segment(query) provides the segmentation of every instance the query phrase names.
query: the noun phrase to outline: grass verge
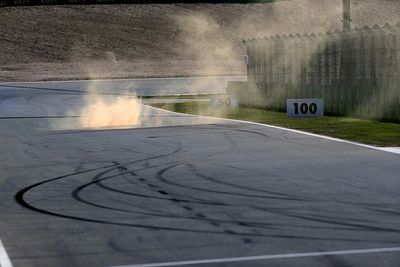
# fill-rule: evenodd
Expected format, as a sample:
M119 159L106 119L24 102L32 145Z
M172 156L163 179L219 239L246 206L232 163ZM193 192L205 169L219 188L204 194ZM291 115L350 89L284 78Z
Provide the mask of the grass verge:
M190 114L242 120L279 126L319 134L343 139L372 145L379 146L396 146L400 147L400 123L383 122L379 121L346 117L332 116L328 116L317 118L292 119L287 117L286 113L271 111L255 108L242 108L222 110L214 110L209 108L209 103L201 103L192 102L188 103L164 104L154 104L152 106L177 112Z

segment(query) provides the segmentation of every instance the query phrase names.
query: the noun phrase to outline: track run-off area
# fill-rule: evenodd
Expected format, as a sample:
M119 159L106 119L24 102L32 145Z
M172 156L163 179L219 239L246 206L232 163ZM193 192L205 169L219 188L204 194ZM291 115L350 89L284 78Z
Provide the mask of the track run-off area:
M0 260L0 267L21 266L287 266L400 266L400 155L353 144L257 124L177 114L143 106L140 124L132 126L92 128L76 128L80 115L72 111L78 110L87 94L103 94L110 98L124 94L151 95L223 92L227 78L189 78L84 82L0 83Z

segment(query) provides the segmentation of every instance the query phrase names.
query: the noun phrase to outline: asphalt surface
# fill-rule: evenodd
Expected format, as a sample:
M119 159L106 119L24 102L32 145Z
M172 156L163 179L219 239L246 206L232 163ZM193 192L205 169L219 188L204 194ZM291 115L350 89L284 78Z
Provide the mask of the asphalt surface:
M88 89L88 83L13 84L0 85L0 238L14 266L113 266L173 262L167 266L186 266L180 261L206 260L202 262L192 262L192 266L400 266L400 252L389 249L400 247L400 155L278 129L244 123L180 115L145 107L141 125L124 127L93 129L68 128L72 121L80 119L72 115L65 115L74 105L79 106ZM99 82L102 86L102 93L116 92L113 88ZM4 255L0 252L0 264L6 266ZM55 129L54 122L65 127ZM212 260L224 258L220 263ZM258 259L245 257L264 256ZM364 249L383 249L377 251Z

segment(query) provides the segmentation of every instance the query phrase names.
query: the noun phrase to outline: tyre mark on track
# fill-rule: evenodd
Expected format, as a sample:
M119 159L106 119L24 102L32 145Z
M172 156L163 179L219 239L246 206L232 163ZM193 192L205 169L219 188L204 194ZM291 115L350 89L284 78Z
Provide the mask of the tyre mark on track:
M192 189L207 192L236 196L245 197L259 198L268 199L293 200L298 201L306 201L303 199L292 197L281 196L282 194L270 191L263 190L259 190L251 188L251 189L245 186L238 185L226 182L221 181L212 177L201 174L194 164L190 164L192 165L186 166L191 170L193 175L218 184L226 185L231 187L245 189L250 191L254 191L263 192L270 194L278 195L280 196L275 196L257 195L241 193L234 192L220 191L220 190L200 188L192 186L184 185L169 181L171 184L189 189Z
M109 187L103 184L102 181L103 181L120 176L125 173L129 173L138 171L139 170L128 170L126 166L136 163L143 162L147 162L151 159L157 159L165 157L170 156L179 152L182 150L182 143L178 140L176 149L170 153L163 154L139 160L130 162L127 164L120 164L114 161L117 165L117 168L112 168L101 173L97 175L93 178L91 182L82 185L76 188L72 193L73 198L79 201L88 205L106 209L122 211L127 212L131 211L124 209L118 209L111 207L95 203L85 200L81 196L81 192L87 187L92 185L96 185L106 190L122 194L134 196L138 197L154 199L163 200L171 200L167 198L147 195L120 190ZM119 174L103 177L103 175L118 168L120 172ZM179 200L186 203L190 201L184 200ZM150 168L150 166L145 166L144 169ZM164 191L164 195L168 194Z
M148 212L136 211L128 210L130 212L142 215L146 215L165 218L184 219L203 221L215 225L219 225L219 223L225 223L234 225L238 224L237 220L233 220L219 219L209 218L201 212L195 213L194 216L188 215L181 215L172 213L168 213L166 210L161 211L152 209L148 207L139 207L135 206L135 208L139 208L147 211L150 210L154 212ZM281 225L275 224L258 222L258 223L243 221L239 223L239 225L245 226L249 226L266 229L275 229L273 228ZM118 199L111 199L114 201L128 206L132 206L132 202L128 202ZM194 211L194 208L189 206L183 205L181 207L187 211Z
M243 234L243 232L239 232L228 229L224 229L223 232L229 235L239 236L262 237L269 236L269 234L264 234L257 231L253 233L249 233ZM243 207L276 214L288 217L292 216L284 213L279 213L274 210L273 213L271 210L263 209L257 206L249 205L233 205L225 202L221 202L221 204L225 204L228 207ZM237 220L235 221L235 225L244 226L246 230L249 227L264 228L268 228L272 229L273 226L280 226L278 225L267 225L266 227L262 227L262 223L256 222L248 222ZM334 236L336 237L329 237L325 238L321 237L306 237L306 238L311 238L311 240L330 240L356 242L364 242L368 240L360 240L348 238L341 238ZM183 164L183 163L175 166L171 166L165 169L161 170L162 173L170 169ZM210 224L218 227L222 227L217 220L216 222L211 222ZM291 238L295 235L286 235L285 234L286 238ZM358 229L351 228L347 230L356 230ZM195 211L192 207L190 211ZM345 228L340 228L340 230L345 230ZM311 225L309 228L313 228ZM333 229L329 227L328 229ZM241 241L245 242L244 240ZM299 226L301 225L296 225Z
M90 182L84 185L80 186L78 192L82 190L88 186L95 184L104 189L118 193L126 195L131 195L136 197L151 198L153 199L168 200L175 202L191 203L195 204L212 205L220 205L220 203L211 202L191 196L189 198L178 194L172 194L164 190L156 189L153 186L154 191L160 194L165 195L171 195L173 198L167 198L152 196L136 193L131 192L113 188L102 183L104 181L121 175L117 174L112 176L104 177L96 176L96 179L94 179ZM157 156L155 157L145 159L140 161L149 162L150 159L161 158L161 157L170 156L179 152L182 150L182 144L178 140L178 144L176 150L171 153ZM163 164L155 166L150 166L149 164L145 164L144 168L138 169L133 170L135 173L140 170L144 170L146 169L159 167L159 166L171 164L171 163ZM175 165L180 165L185 163L181 161L177 163L172 163ZM208 154L204 157L209 157L211 154ZM142 182L146 182L146 180L142 178ZM128 163L123 166L129 165ZM128 173L131 171L127 171Z
M173 227L159 226L129 223L125 223L113 221L109 221L103 220L70 215L63 214L35 207L30 204L24 199L24 195L30 190L42 184L44 184L55 179L60 179L68 177L73 175L69 174L71 175L63 176L47 180L27 187L19 191L15 196L16 201L22 206L30 210L43 214L49 215L66 219L70 219L85 222L119 226L140 228L150 230L163 230L185 232L205 234L212 234L225 235L226 233L218 231L204 230L181 228L177 227ZM334 240L343 241L362 242L366 242L362 240L335 238L326 237L328 238L312 237L294 235L272 234L258 234L243 232L235 232L234 235L243 236L266 237L273 237L277 238L294 239L317 240Z
M80 118L83 116L72 116L62 115L58 116L56 115L54 116L4 116L0 117L0 120L10 120L27 119L55 119L72 118Z
M259 211L267 212L272 213L283 216L301 219L316 222L321 222L338 225L340 226L353 227L360 229L381 231L398 232L398 230L394 229L379 227L371 227L367 225L352 223L342 223L332 220L311 217L295 214L285 211L274 209L265 209L264 207L260 207L256 205L245 205L246 208L253 208ZM164 175L166 172L185 163L180 163L166 168L158 172L156 178L161 181L165 183L181 187L188 188L185 186L165 179ZM294 198L290 199L287 200L305 201L306 200ZM228 206L228 207L233 205L224 202L220 202L220 204L224 204ZM269 193L275 193L279 195L286 195L286 194L279 193L266 191ZM231 139L230 141L232 150L235 146L236 148L236 143L232 145ZM186 164L190 166L194 166L194 164L190 163L191 159L188 163L187 161ZM243 186L239 186L239 188L248 189ZM229 151L225 151L221 153L231 152ZM217 182L222 182L217 180L213 180ZM228 182L227 185L231 185ZM199 158L195 160L200 160Z
M324 223L353 228L352 230L367 231L379 231L400 233L400 230L391 228L386 228L377 226L373 226L357 223L340 222L336 220L330 219L325 219L321 217L315 216L309 216L301 215L279 209L271 209L254 205L243 205L247 208L251 208L256 210L275 214L287 217L295 218L315 222ZM163 172L161 174L161 179L166 179L163 176L164 172L172 168L177 166L173 166L168 168ZM228 207L233 205L222 202L220 204L226 204Z
M224 181L219 180L202 174L196 169L194 164L193 164L188 161L186 165L188 168L192 170L193 174L199 177L216 183L235 188L244 189L248 191L266 193L274 196L257 195L238 193L238 194L225 191L214 190L210 189L205 189L192 186L188 186L167 180L163 177L157 177L162 179L162 181L171 185L172 185L188 189L191 189L208 192L215 193L234 195L239 195L247 197L263 198L276 199L290 200L303 201L307 201L307 200L283 193L275 192L267 190L253 188ZM236 142L228 133L224 131L223 134L230 144L230 150L223 152L231 152L235 150L237 146ZM256 132L245 130L235 130L230 129L230 131L236 131L247 132L255 134ZM270 137L266 135L261 133L257 133L264 137L268 138ZM197 162L202 159L196 159Z
M44 214L70 219L88 222L113 225L142 228L152 230L164 230L179 231L197 233L227 234L242 236L269 237L314 240L334 240L358 242L364 242L364 240L357 240L346 238L318 237L291 235L268 234L258 233L238 232L227 229L222 232L221 231L203 230L191 229L176 227L160 226L126 223L115 221L110 221L93 218L88 218L77 216L63 214L39 208L32 205L25 201L24 196L28 191L44 184L61 179L80 174L96 170L104 169L118 169L123 170L121 166L125 167L135 161L120 164L114 163L113 165L109 165L89 170L78 172L46 180L27 187L19 191L15 196L16 201L22 206L31 210ZM170 200L179 203L179 199L172 199ZM176 166L182 165L186 162L179 162ZM214 155L222 153L226 153L226 151L222 152L214 153ZM222 203L231 207L231 204ZM183 208L184 209L188 209L186 204ZM214 222L215 226L219 226L218 223ZM195 211L193 208L189 206L194 213ZM166 169L170 170L171 166ZM125 169L123 173L127 173ZM199 217L204 217L204 214ZM104 172L108 174L107 170ZM260 207L253 207L258 209ZM210 155L206 155L208 158ZM119 177L122 174L118 174Z
M236 225L238 225L246 228L246 230L253 227L246 223L241 221L235 220L228 224L220 220L209 220L208 216L201 212L196 211L196 208L189 206L179 204L179 206L185 210L201 220L208 220L209 224L219 229L223 232L229 235L237 235L236 231L232 230L226 226ZM189 167L194 166L191 162L193 160L185 162L179 163L168 167L161 170L156 174L156 178L165 183L169 183L163 176L166 172L183 164ZM214 156L225 153L234 151L236 149L237 145L233 138L226 132L222 132L229 144L229 148L227 150L215 153ZM254 242L249 238L241 238L242 242L246 244ZM266 228L271 229L271 226L262 225L257 225L261 228ZM254 231L253 229L249 229L254 232L258 234L258 231ZM226 203L230 206L233 205Z

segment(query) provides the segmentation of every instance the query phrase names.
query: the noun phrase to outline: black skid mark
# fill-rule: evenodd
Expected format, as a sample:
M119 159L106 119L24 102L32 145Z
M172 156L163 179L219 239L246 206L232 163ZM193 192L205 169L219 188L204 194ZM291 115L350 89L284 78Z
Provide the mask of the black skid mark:
M207 191L215 193L225 194L237 196L251 197L255 198L276 199L289 200L302 201L306 201L306 200L291 196L291 195L286 194L272 191L253 188L228 182L218 180L218 179L205 175L200 173L198 169L193 165L191 169L193 174L198 177L219 184L235 188L244 189L250 191L260 192L270 194L268 195L256 195L240 193L234 193L223 191L214 190L208 189L203 189L195 187L191 187L191 189L194 189L203 191Z
M99 168L83 171L84 172L70 174L50 179L37 183L31 185L21 190L15 195L15 199L18 204L28 209L39 213L53 216L62 218L69 219L86 222L102 224L109 225L121 226L141 228L151 230L165 230L186 232L199 233L222 234L217 232L212 231L200 230L196 230L174 227L157 226L138 224L128 223L124 223L112 221L108 221L99 219L87 218L78 216L68 215L60 213L54 212L44 209L38 208L28 203L24 198L25 194L31 190L40 186L44 184L65 178L73 176L77 174L86 173L95 170L104 168L108 168L111 166L105 166ZM111 165L112 169L119 168L115 164ZM106 173L111 170L105 170Z
M202 219L207 219L209 220L209 224L215 227L219 228L225 233L231 235L237 235L234 231L229 229L219 223L226 223L226 220L225 222L221 220L210 219L204 214L200 212L195 212L193 208L189 206L181 206L186 210L192 212L194 212L194 216L195 216ZM162 170L157 173L157 178L162 181L164 181L164 179L163 174L171 169L184 164L187 168L195 168L194 164L190 162L186 162L179 164L166 168ZM233 221L234 224L237 224L246 228L256 227L258 227L250 224L252 223L246 223L239 221ZM233 144L231 147L235 147ZM268 228L266 227L260 227L263 228Z
M106 186L100 183L100 182L120 176L120 174L112 175L104 177L102 177L103 173L100 175L96 175L91 182L86 183L80 186L76 189L74 190L73 194L75 197L79 195L81 191L90 186L95 184L106 190L114 192L121 194L128 195L136 197L140 197L145 198L163 200L167 200L169 199L165 198L136 193L120 190L109 187ZM181 200L180 201L185 202L189 202L191 201L185 200Z
M94 185L96 185L106 190L117 193L131 196L136 197L149 198L147 199L169 200L175 202L190 203L208 205L217 205L228 206L225 204L205 201L201 200L197 200L196 198L187 199L172 197L174 198L166 198L136 193L117 189L107 186L102 183L103 181L108 180L119 176L122 174L114 174L116 175L112 175L104 177L97 175L94 177L92 181L80 186L76 189L78 195L79 195L81 191L89 186ZM179 165L181 164L183 163L179 163Z
M398 233L400 230L380 227L376 226L370 226L361 224L353 223L344 223L332 220L310 217L293 213L281 211L279 212L275 209L270 209L253 205L248 205L246 207L261 211L266 212L277 214L283 216L311 221L321 222L331 224L343 226L347 226L361 229L370 230L390 232L394 232ZM157 175L159 179L167 183L173 183L167 180L162 176L165 172L177 166L184 164L185 163L180 163L182 164L177 164L169 167L160 171ZM220 205L232 206L232 205L222 202L216 202ZM181 186L180 183L176 185ZM253 225L252 223L249 225Z
M197 171L194 165L191 161L197 160L197 161L207 157L213 156L225 153L234 151L236 147L236 143L231 136L227 132L222 132L230 145L228 149L224 151L218 152L211 155L201 157L187 161L183 163L188 169L192 170L194 174L204 179L207 179L215 183L219 183L225 185L237 188L269 194L268 196L262 195L257 195L238 193L239 194L209 189L203 189L192 186L188 186L184 185L168 180L163 177L164 172L183 164L177 164L168 168L162 170L158 172L156 178L165 183L179 187L189 189L212 192L213 193L227 194L237 196L235 195L240 195L246 197L250 197L272 199L294 200L301 201L306 201L306 200L298 198L282 193L246 187L247 186L238 185L227 182L220 181L216 179L210 177L204 176ZM261 133L254 132L255 134L259 134L267 138L270 138L266 135ZM251 132L246 130L236 130L238 131Z
M175 227L155 226L138 224L130 223L122 223L120 222L103 220L99 219L87 218L76 216L72 216L51 211L39 208L32 205L32 203L28 203L24 198L25 194L31 190L41 185L64 178L71 176L77 175L81 173L86 173L94 169L81 172L76 172L72 174L62 176L46 180L29 186L19 191L15 196L15 200L22 206L33 211L45 214L63 218L76 220L86 222L103 224L110 225L132 227L141 228L151 230L166 230L187 232L194 233L209 233L223 235L227 233L219 231L212 231L192 229L183 228ZM254 236L271 237L291 239L319 240L335 240L359 242L364 242L368 240L358 240L341 238L321 237L308 237L292 235L279 235L271 234L249 233L233 232L232 235L245 236ZM95 169L97 170L102 169L113 168L118 167L118 163L116 166L115 164L107 167L106 166ZM130 163L126 163L125 166Z
M253 244L254 243L252 239L250 238L242 238L243 243L248 244Z
M186 160L185 162L181 162L170 166L161 170L156 174L156 178L161 181L168 184L175 184L171 182L170 182L164 178L164 173L172 169L182 165L185 164ZM216 202L202 199L196 198L191 196L190 199L194 199L196 201L188 201L186 202L192 203L209 205L216 206L232 206L229 204L220 202ZM178 199L177 202L179 202Z
M220 181L216 179L202 174L198 171L193 163L187 163L186 161L185 166L191 170L194 175L200 178L211 181L215 183L226 185L237 188L266 193L271 195L257 195L241 193L230 192L211 189L200 188L193 186L180 184L166 179L163 175L163 170L159 172L157 178L168 184L187 189L191 189L199 191L214 193L229 195L236 196L250 197L254 198L273 199L287 200L306 201L302 199L297 198L281 193L274 192L270 191L256 189L234 184L227 182Z
M126 166L130 164L141 162L144 162L144 168L142 169L155 168L159 166L151 166L150 168L149 160L154 159L158 159L166 157L173 155L182 151L182 143L178 138L177 143L175 150L169 153L159 155L140 160L135 161L127 163L128 164L119 165L124 168L123 170L125 171L121 172L122 176L125 172L130 174L133 176L137 176L136 171L141 170L143 169L132 170L128 170ZM109 177L101 178L96 176L93 180L97 186L98 186L106 190L112 191L123 194L127 195L131 194L135 196L142 196L144 197L146 195L140 195L125 191L112 188L112 187L104 185L102 182L103 181L114 177ZM144 183L146 183L149 187L153 188L157 188L157 186L147 183L146 179L141 177L139 180ZM128 181L129 183L133 183L129 180Z
M76 216L67 215L50 211L44 209L38 208L30 204L24 199L24 195L31 190L39 186L55 180L57 180L68 177L74 175L72 174L62 176L46 180L29 186L21 190L15 195L15 199L18 204L32 211L61 218L92 223L96 223L105 225L109 225L129 227L139 228L143 229L152 230L163 230L184 232L206 234L204 233L211 234L225 235L226 233L218 231L201 230L172 227L145 225L141 224L125 223L88 218ZM364 242L367 240L359 240L340 238L328 238L310 237L291 235L285 235L250 233L242 233L236 232L235 235L246 236L253 236L273 238L297 239L312 240L331 240L359 242Z
M172 185L180 187L184 187L183 185L172 182L164 178L164 173L172 169L182 165L186 165L186 167L190 168L194 168L194 164L190 163L193 161L211 157L234 151L236 147L234 140L230 138L225 137L230 140L229 141L229 147L227 150L211 153L204 155L175 164L161 170L156 174L155 178L160 181L166 184ZM224 203L219 202L215 202L205 201L210 205L232 206L232 205ZM203 199L195 198L191 197L191 199L195 199L197 200L204 201Z

